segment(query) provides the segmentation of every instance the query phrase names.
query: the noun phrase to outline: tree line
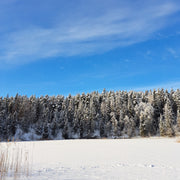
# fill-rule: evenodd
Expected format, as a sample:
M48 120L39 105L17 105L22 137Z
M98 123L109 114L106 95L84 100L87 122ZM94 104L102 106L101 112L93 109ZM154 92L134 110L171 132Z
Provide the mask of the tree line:
M107 91L104 89L102 93L97 92L77 94L76 96L68 95L70 96L65 97L61 95L53 96L48 96L48 95L39 97L33 96L30 97L18 95L18 94L14 97L0 97L0 140L26 140L49 139L63 139L86 138L128 138L136 136L140 136L144 137L149 136L174 136L180 134L180 89L170 91L162 89L145 91L146 92L124 91Z

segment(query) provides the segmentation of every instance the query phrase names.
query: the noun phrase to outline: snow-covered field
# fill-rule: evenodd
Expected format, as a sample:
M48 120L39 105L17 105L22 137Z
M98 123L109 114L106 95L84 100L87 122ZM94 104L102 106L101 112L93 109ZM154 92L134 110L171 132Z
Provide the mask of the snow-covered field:
M55 180L65 180L75 179L80 180L109 179L113 180L114 179L139 180L143 179L156 180L167 180L171 179L173 180L180 179L180 145L175 138L140 138L138 139L117 139L111 140L107 139L97 140L69 140L47 141L25 142L17 142L14 144L8 145L10 151L14 151L18 147L28 154L29 176L25 175L22 175L16 179L43 180L48 179ZM9 180L14 178L9 176L5 179ZM0 143L1 147L5 146L5 143Z

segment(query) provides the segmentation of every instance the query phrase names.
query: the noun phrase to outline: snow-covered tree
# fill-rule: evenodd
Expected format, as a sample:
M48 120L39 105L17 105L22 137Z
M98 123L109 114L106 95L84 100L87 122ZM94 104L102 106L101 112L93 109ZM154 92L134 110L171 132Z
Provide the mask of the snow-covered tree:
M165 121L166 133L167 136L174 136L175 134L174 128L175 120L174 112L173 111L171 102L168 98L164 108L164 117Z
M153 134L154 133L153 124L154 119L153 118L154 114L154 110L152 106L150 105L152 104L147 103L147 104L142 102L135 107L136 113L138 116L140 121L139 132L140 130L140 135L143 136L148 136Z
M11 140L18 132L25 133L33 132L37 134L38 138L49 139L56 138L56 136L67 138L84 138L107 137L120 137L126 135L130 137L132 136L139 135L144 136L155 135L159 133L163 136L165 135L172 136L180 131L180 90L172 91L174 90L169 91L161 89L151 91L139 92L129 91L131 92L123 91L107 91L104 89L102 93L95 92L78 94L75 97L70 95L66 97L60 95L56 96L48 96L48 95L39 97L33 96L29 97L25 96L21 96L18 94L14 97L0 97L0 139L6 140L9 139Z
M163 116L161 113L159 120L159 132L161 136L165 136L166 134L166 124Z
M180 110L178 108L177 113L177 120L176 118L177 126L176 131L178 132L176 132L179 136L180 132Z

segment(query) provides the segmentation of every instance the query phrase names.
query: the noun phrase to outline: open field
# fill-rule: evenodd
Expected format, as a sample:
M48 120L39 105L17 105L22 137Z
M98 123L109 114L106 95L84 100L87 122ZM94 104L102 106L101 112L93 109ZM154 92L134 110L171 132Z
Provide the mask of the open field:
M136 179L167 180L171 179L173 180L180 179L180 143L178 143L177 138L141 138L137 139L116 139L112 140L108 139L98 140L68 140L48 141L18 142L8 145L10 152L15 148L23 149L28 152L28 157L29 161L26 165L26 170L28 167L28 172L18 174L18 179L40 180L51 179L55 180L64 179L90 180L95 179ZM9 172L5 180L10 180L14 178ZM7 143L1 143L2 147Z

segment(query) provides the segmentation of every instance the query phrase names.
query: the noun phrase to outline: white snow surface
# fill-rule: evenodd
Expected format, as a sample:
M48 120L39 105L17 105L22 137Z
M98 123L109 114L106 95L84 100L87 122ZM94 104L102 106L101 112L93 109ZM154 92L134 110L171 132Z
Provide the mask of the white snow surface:
M13 143L9 146L12 150L17 147L22 148L28 152L30 171L29 176L22 174L17 178L20 180L93 180L99 179L120 180L174 180L180 179L180 143L177 143L176 138L138 138L136 139L105 139L83 140L65 140L43 141L19 142ZM6 179L9 180L13 179L10 174ZM6 143L1 143L2 147Z

